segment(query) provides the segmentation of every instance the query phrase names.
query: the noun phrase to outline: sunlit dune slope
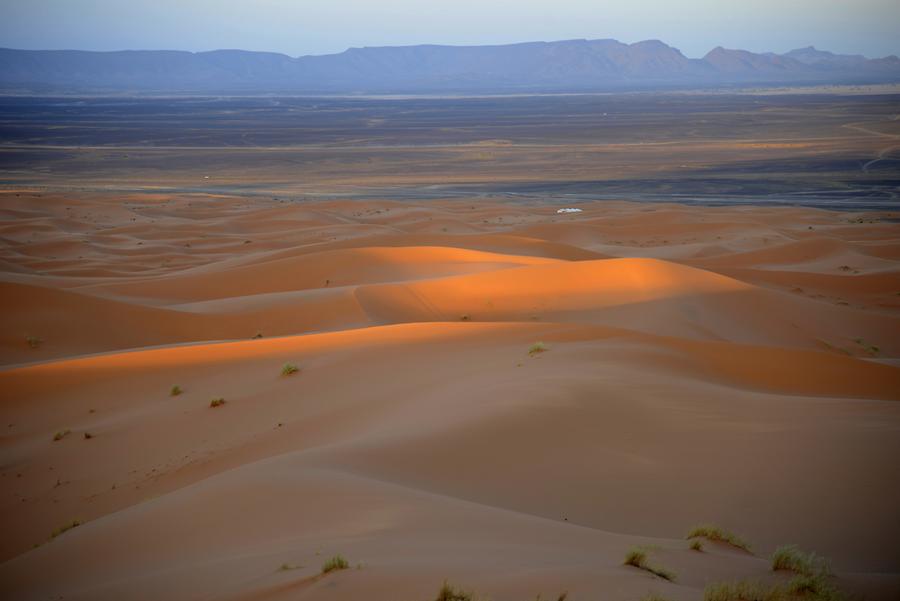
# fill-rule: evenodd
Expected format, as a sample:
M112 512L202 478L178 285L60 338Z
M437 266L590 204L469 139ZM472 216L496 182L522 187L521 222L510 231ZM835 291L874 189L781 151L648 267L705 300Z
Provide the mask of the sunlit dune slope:
M556 206L484 200L411 202L281 202L220 196L48 196L12 200L0 212L0 363L0 489L0 597L5 599L148 600L433 599L444 580L498 601L559 597L635 601L653 593L674 601L699 601L707 584L745 579L782 584L792 575L773 571L768 556L779 545L793 543L831 558L835 585L860 598L889 601L900 591L896 517L900 494L894 475L900 451L900 227L888 215L766 208L707 208L609 202L582 203L583 213L559 215ZM720 523L750 541L750 552L706 540L698 553L683 538L689 527L706 522ZM673 571L674 582L622 563L627 550L644 545L652 564ZM353 568L321 575L322 564L337 553Z

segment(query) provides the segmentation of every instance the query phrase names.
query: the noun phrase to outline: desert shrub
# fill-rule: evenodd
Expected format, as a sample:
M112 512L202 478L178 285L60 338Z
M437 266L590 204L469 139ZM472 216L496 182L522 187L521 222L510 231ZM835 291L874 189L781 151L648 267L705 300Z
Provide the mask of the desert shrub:
M51 538L55 538L72 529L78 527L83 523L81 521L76 519L54 530L51 534Z
M210 408L216 408L224 405L226 402L224 398L215 398L210 401Z
M536 342L529 347L528 352L529 355L534 356L534 355L548 351L550 349L542 342Z
M772 571L786 570L805 575L823 574L827 575L831 572L827 560L811 552L804 552L794 545L786 545L776 549L772 556Z
M282 368L281 372L282 376L288 376L293 374L299 371L299 369L296 365L289 363L285 363Z
M445 581L440 589L435 601L472 601L473 597L472 593L458 589L452 586Z
M177 385L173 385L170 390L170 396L176 396L181 395L183 391L181 387Z
M30 348L37 349L44 341L39 337L29 335L25 337L26 342Z
M675 574L667 569L653 565L648 562L648 556L646 550L640 547L632 547L626 554L623 565L633 566L649 572L666 580L675 581Z
M811 601L843 601L845 597L841 591L831 583L826 573L821 572L814 574L799 574L789 581L786 589L789 594L802 597Z
M815 575L797 575L785 585L781 584L764 584L753 581L741 581L729 583L716 583L708 585L704 591L703 601L796 601L800 599L807 601L844 601L845 597L828 579L825 574L820 573Z
M713 541L724 543L744 550L750 552L750 546L744 541L733 533L717 526L713 525L701 525L693 528L686 537L688 540L700 537Z
M690 549L696 551L703 551L703 545L701 541L696 539L695 539L691 541L690 545Z
M703 601L788 601L784 588L779 585L767 585L754 581L739 581L727 583L713 583L706 586L704 592Z
M333 571L348 569L349 567L349 563L342 555L338 554L329 559L323 564L321 572L323 575Z
M57 441L61 440L67 436L71 433L71 429L66 429L64 430L58 431L54 434L53 439L53 441Z

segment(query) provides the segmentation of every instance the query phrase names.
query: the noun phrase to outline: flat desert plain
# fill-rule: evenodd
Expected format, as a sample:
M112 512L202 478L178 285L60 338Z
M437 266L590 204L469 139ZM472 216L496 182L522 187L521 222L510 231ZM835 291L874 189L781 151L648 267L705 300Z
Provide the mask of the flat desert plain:
M794 574L771 568L774 548L791 542L831 559L834 583L854 598L896 600L900 585L900 232L895 213L831 211L812 208L710 207L604 201L578 202L581 213L557 214L558 204L490 199L289 201L198 193L58 193L21 188L2 192L0 387L3 396L0 596L6 599L433 600L444 582L496 601L534 598L637 601L653 594L675 601L698 601L709 583L747 580L783 584ZM703 537L698 551L684 538L693 526L715 523L742 536L750 550ZM672 580L622 562L635 545ZM350 568L321 573L324 562L339 554Z

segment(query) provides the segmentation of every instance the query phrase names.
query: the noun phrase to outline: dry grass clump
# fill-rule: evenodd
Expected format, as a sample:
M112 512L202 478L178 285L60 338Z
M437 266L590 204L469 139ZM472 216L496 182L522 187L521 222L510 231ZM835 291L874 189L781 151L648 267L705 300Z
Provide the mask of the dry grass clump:
M715 583L707 585L704 590L703 601L786 601L784 588L779 585L767 585L754 581L740 581L727 583Z
M822 574L826 575L830 574L830 568L826 559L817 555L813 552L804 552L794 545L786 545L776 549L772 556L772 571L786 570L805 575L809 575Z
M215 398L210 401L210 408L215 408L223 406L226 403L225 399L220 397L221 398Z
M548 351L550 349L542 342L536 342L530 346L527 353L531 356Z
M473 594L470 592L455 588L445 581L441 587L435 601L473 601Z
M54 434L53 439L53 441L57 441L61 440L67 436L71 433L71 429L66 429L64 430L58 431Z
M26 342L30 348L34 349L39 348L42 343L44 342L42 338L35 336L29 335L25 337Z
M78 527L83 523L81 521L76 519L71 522L64 525L54 530L51 534L51 538L55 538L72 529Z
M708 585L704 591L703 601L797 601L801 599L805 601L845 601L845 597L839 589L833 585L826 574L821 572L816 574L799 574L785 584L765 584L753 581L742 581L727 583L716 583Z
M690 549L695 551L702 552L703 550L703 545L701 541L696 539L695 539L691 541L690 545Z
M177 396L183 393L183 391L181 387L177 385L173 385L170 390L170 396Z
M746 551L751 552L750 546L735 534L720 527L713 525L701 525L693 528L686 537L688 540L700 537L713 541L724 543Z
M285 363L281 371L281 376L288 376L293 374L299 371L299 369L296 365L289 363Z
M323 564L321 572L323 575L334 571L348 569L349 567L349 562L342 555L338 554L329 559Z
M639 547L634 547L627 552L623 565L627 565L639 568L649 572L666 580L671 581L675 581L675 574L667 569L648 563L648 558L646 550Z

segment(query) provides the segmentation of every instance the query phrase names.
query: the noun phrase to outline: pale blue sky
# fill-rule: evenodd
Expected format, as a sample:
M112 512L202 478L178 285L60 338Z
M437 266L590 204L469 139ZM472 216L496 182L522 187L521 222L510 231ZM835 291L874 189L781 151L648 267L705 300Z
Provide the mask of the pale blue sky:
M0 46L35 49L176 49L197 51L224 48L275 51L293 56L339 52L349 47L429 43L448 44L494 44L524 41L582 38L614 38L627 42L658 38L682 50L689 57L699 57L717 45L751 50L781 52L808 45L843 53L861 53L871 57L900 53L900 0L334 0L0 0Z

